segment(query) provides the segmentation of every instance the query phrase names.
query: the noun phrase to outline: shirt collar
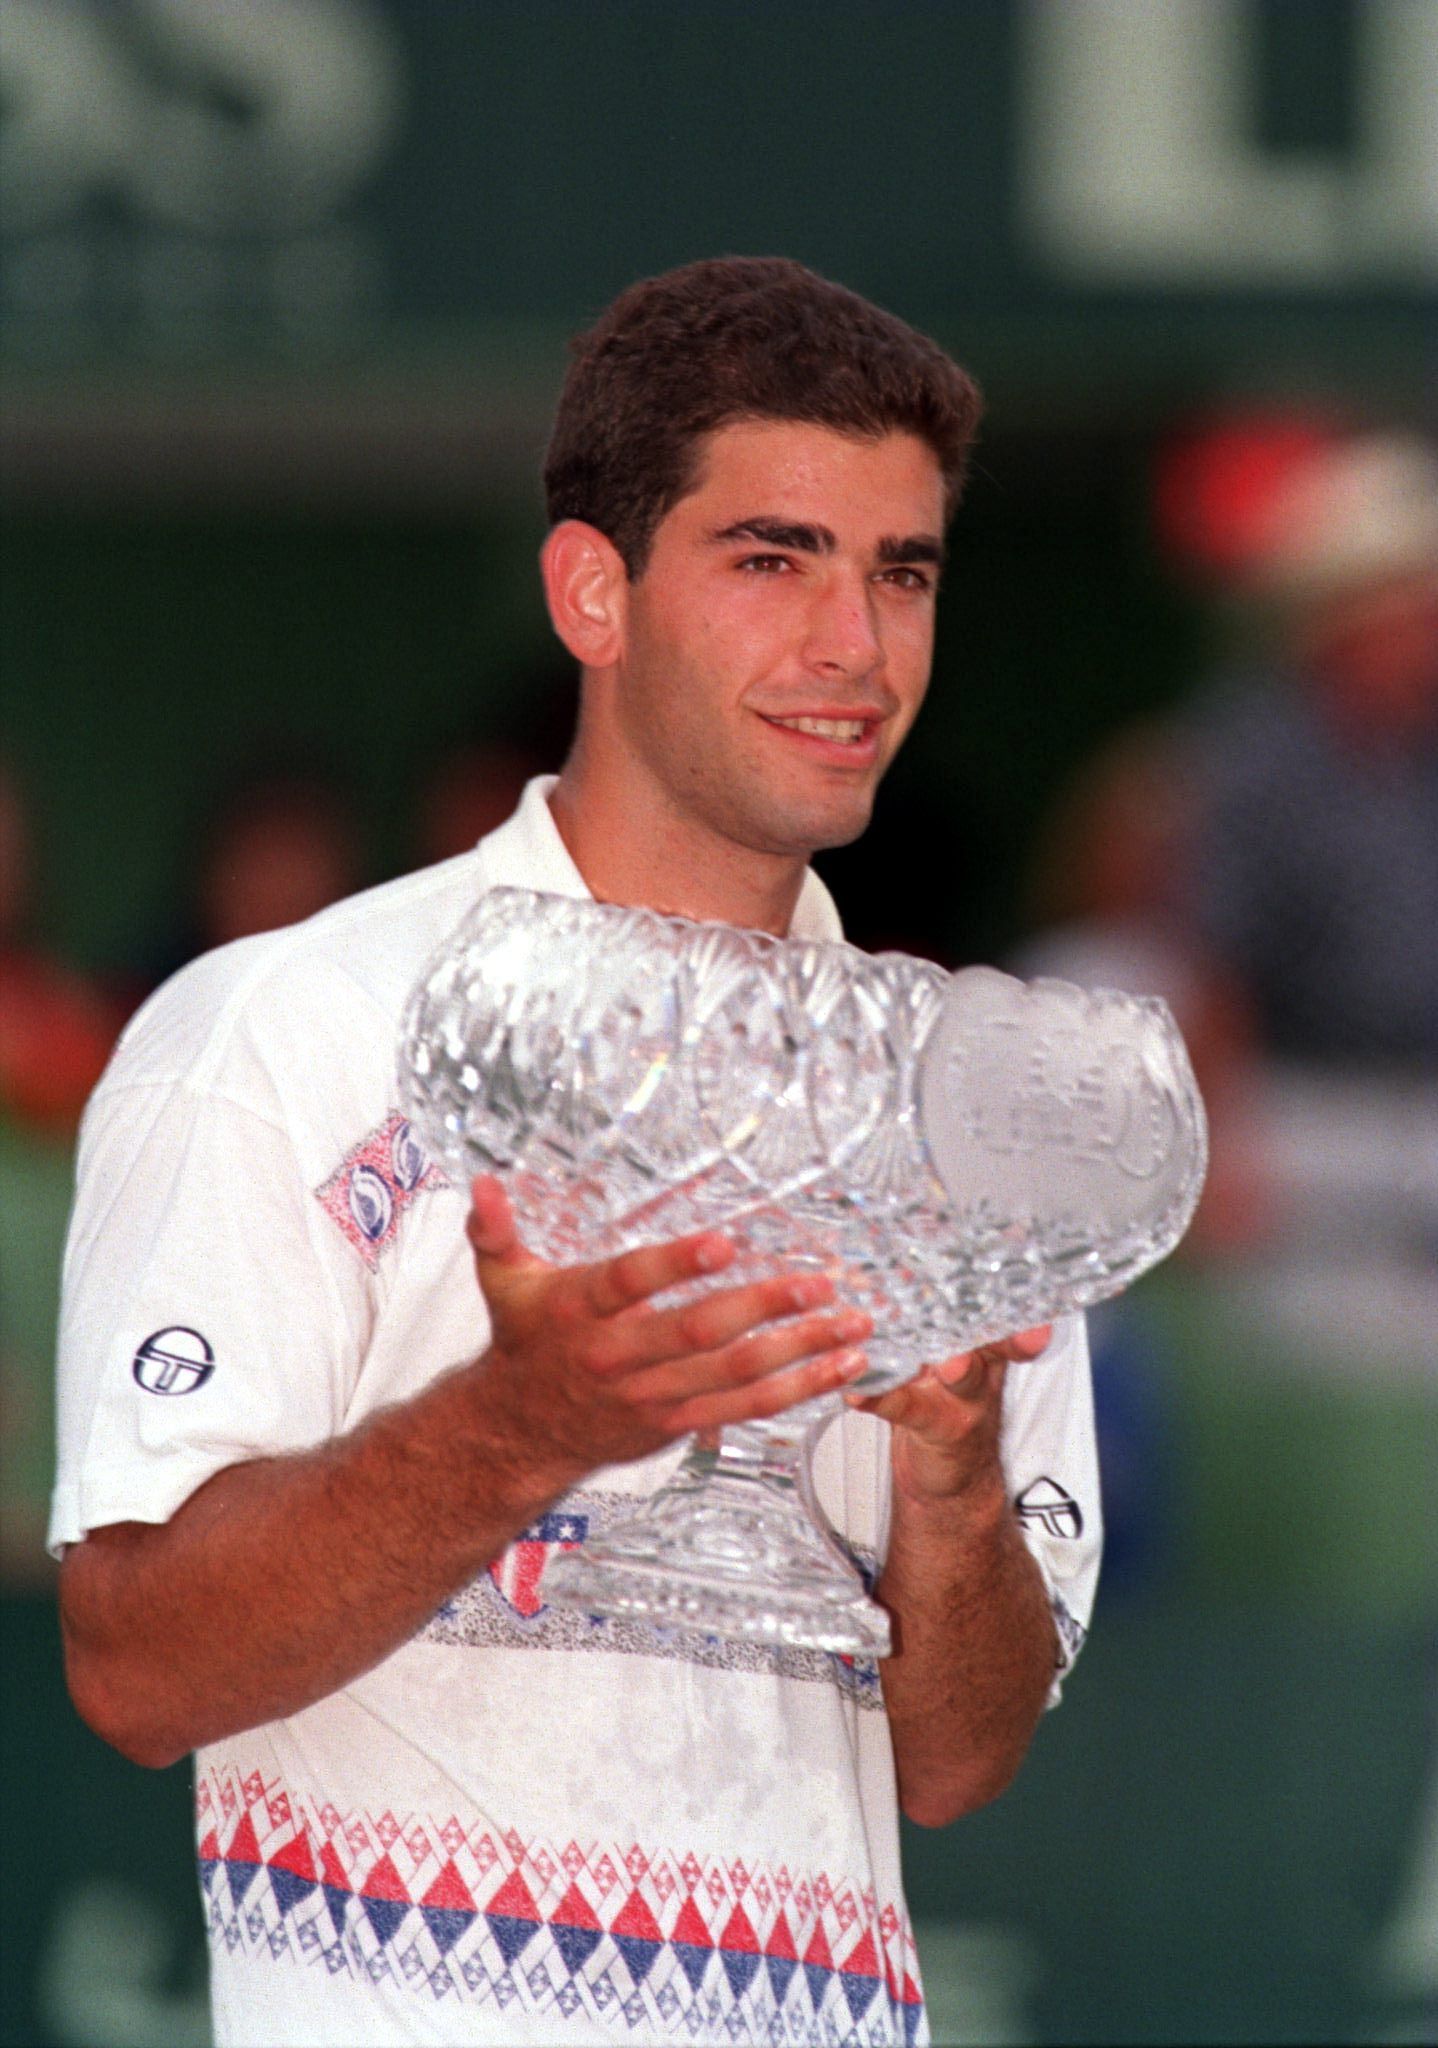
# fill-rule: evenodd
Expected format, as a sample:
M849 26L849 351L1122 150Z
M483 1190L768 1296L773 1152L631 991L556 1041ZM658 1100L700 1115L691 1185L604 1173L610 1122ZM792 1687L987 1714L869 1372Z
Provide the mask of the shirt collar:
M565 896L588 898L591 893L557 830L548 800L558 777L544 774L528 781L516 811L503 825L480 842L479 852L485 885L522 887ZM791 937L814 941L840 941L843 937L842 924L828 888L810 868L806 870L789 932Z

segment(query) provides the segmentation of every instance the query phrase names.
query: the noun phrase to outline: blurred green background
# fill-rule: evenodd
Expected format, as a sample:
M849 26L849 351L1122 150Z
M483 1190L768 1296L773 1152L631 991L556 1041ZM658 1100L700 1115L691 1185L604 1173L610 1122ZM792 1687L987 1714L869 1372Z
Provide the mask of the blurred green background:
M1168 559L1153 510L1154 469L1172 435L1225 408L1306 408L1359 424L1430 428L1438 223L1424 169L1438 151L1438 8L1424 0L776 0L766 7L631 0L281 0L264 10L186 0L12 0L0 8L0 746L29 811L33 874L24 937L123 1006L155 978L192 920L197 850L217 805L261 756L335 778L356 806L360 880L424 858L423 791L454 750L493 748L557 767L565 704L538 597L538 460L569 334L635 276L722 251L792 254L928 327L980 377L991 409L953 555L931 702L864 843L826 864L856 936L962 959L1011 957L1034 929L1034 861L1072 777L1134 722L1182 714L1227 646L1233 622ZM1290 1314L1282 1262L1237 1251L1174 1261L1099 1332L1116 1551L1089 1648L1015 1789L993 1809L908 1846L937 2039L958 2042L1398 2041L1433 2038L1438 1946L1438 1582L1431 1525L1438 1395L1431 1217L1404 1317L1326 1241L1320 1253L1351 1316ZM41 1527L48 1479L52 1321L71 1163L67 1131L17 1112L0 1124L4 1691L0 2039L69 2048L205 2039L186 1769L145 1777L89 1737L65 1702Z

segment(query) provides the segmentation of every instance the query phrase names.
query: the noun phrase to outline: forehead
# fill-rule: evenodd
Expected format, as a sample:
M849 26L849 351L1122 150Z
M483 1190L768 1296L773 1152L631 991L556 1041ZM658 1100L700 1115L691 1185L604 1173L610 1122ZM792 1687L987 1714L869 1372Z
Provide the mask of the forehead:
M944 524L944 485L938 459L927 443L910 433L895 431L876 437L853 436L806 422L745 420L722 427L706 438L692 491L672 509L667 519L689 527L721 525L752 515L775 515L822 524L852 538L924 531L939 536Z

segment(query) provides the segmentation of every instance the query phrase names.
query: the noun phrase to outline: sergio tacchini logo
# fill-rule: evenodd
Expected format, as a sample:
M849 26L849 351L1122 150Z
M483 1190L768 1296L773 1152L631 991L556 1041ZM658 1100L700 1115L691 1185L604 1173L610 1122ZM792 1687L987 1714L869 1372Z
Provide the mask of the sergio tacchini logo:
M210 1344L202 1334L188 1326L170 1326L151 1334L136 1352L132 1365L132 1375L140 1387L154 1394L170 1396L192 1393L204 1385L214 1370L215 1358Z

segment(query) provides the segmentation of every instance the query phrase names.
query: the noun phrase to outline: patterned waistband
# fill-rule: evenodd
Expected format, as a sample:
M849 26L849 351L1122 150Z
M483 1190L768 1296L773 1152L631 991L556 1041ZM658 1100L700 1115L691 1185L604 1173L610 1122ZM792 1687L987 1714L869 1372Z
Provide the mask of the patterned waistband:
M556 2042L601 2030L616 2037L891 2048L917 2041L924 2027L912 1932L901 1906L836 1875L639 1844L551 1843L448 1817L343 1812L260 1775L210 1770L197 1784L199 1863L216 1957L241 1955L340 1974L371 1986L386 2007L396 1995L496 2005L496 2010L544 2016Z

